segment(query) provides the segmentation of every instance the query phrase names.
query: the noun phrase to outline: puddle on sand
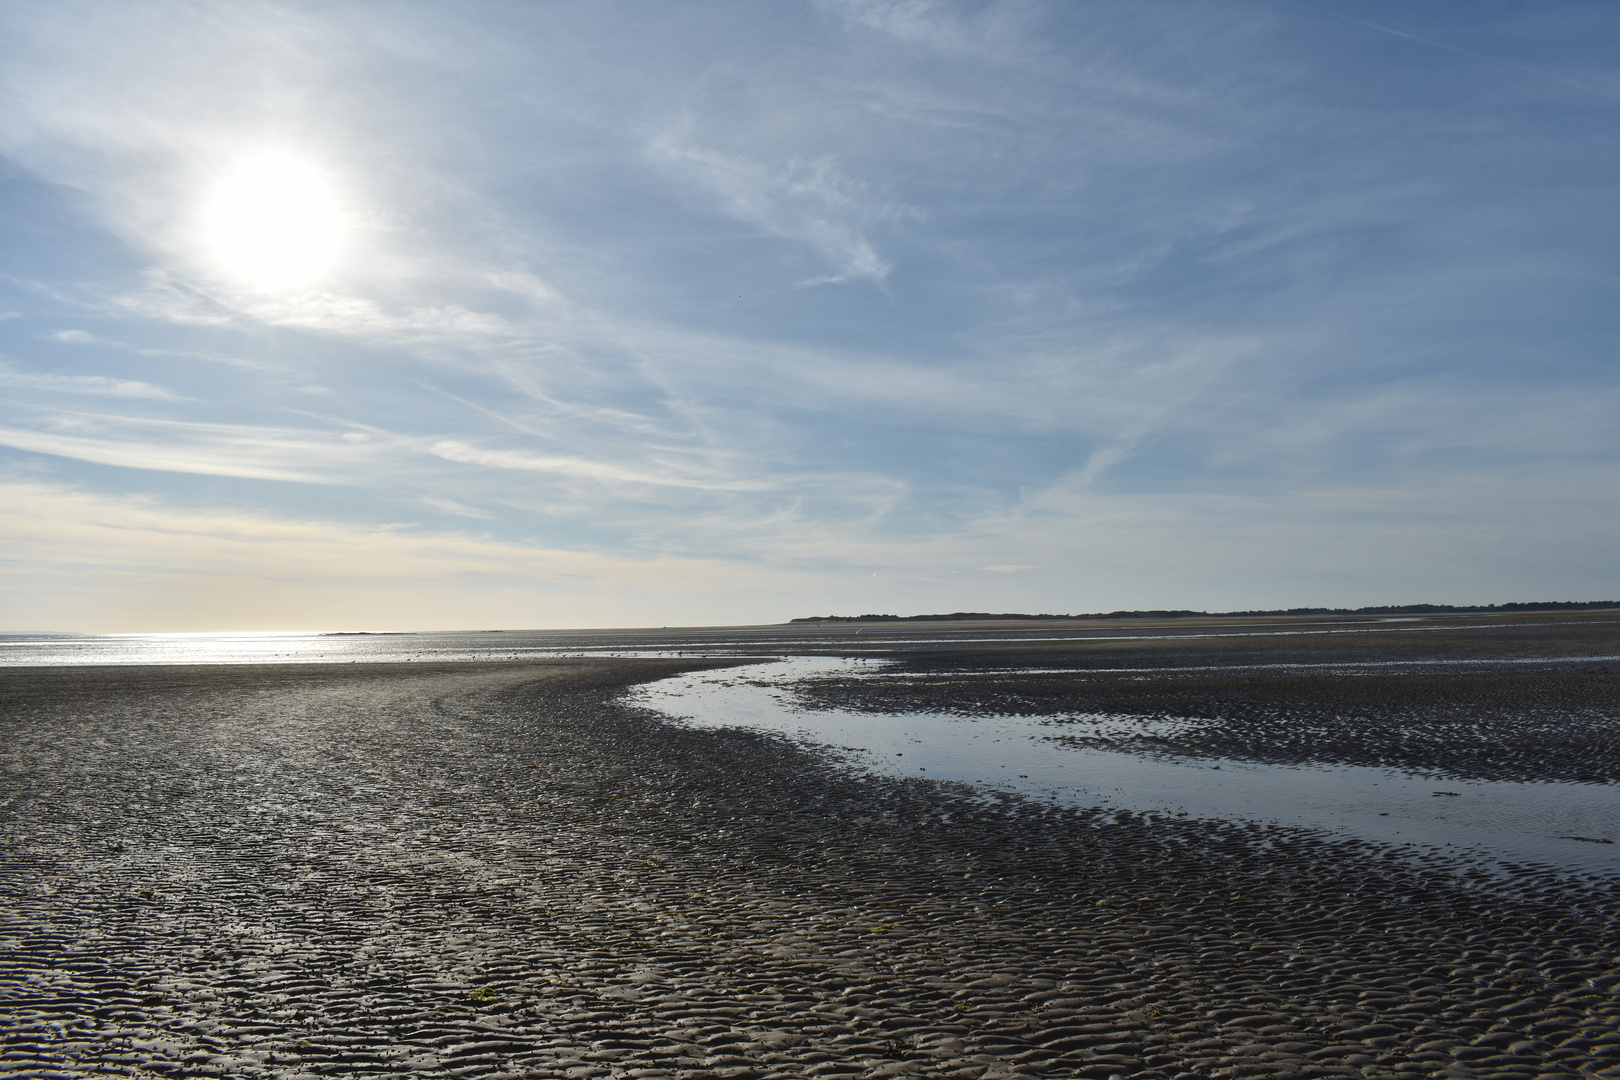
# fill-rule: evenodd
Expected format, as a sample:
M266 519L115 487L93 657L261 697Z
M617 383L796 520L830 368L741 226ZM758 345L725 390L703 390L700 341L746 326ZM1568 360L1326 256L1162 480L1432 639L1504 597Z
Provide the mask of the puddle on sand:
M1607 873L1620 872L1620 843L1600 844L1566 837L1620 839L1620 795L1612 785L1435 779L1370 767L1261 765L1226 759L1163 759L1062 745L1049 736L1076 731L1072 724L1053 728L1045 717L958 717L929 714L877 714L794 708L792 683L813 676L878 674L879 667L860 661L802 658L674 677L642 688L634 700L698 727L741 727L787 735L834 751L853 767L882 774L964 782L1040 800L1324 829L1381 843L1430 847L1459 855L1472 852L1493 858ZM1132 723L1132 717L1108 718L1110 728Z

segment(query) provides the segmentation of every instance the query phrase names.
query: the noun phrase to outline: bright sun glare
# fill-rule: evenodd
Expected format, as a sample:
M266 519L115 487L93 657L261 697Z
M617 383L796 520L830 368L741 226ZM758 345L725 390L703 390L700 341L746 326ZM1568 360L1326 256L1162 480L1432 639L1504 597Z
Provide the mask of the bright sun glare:
M344 242L345 218L334 185L316 166L287 154L263 154L240 163L216 183L203 209L204 240L211 258L221 272L245 285L265 289L308 287L333 270Z

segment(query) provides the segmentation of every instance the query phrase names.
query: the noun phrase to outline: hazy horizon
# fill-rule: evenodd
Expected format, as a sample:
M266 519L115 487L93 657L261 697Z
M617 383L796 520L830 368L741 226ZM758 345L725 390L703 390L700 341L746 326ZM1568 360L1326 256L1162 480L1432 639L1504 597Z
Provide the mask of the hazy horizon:
M0 630L101 633L768 625L823 612L1231 610L1598 599L1620 594L1620 374L1615 277L1619 13L1610 4L1060 3L1055 0L807 0L801 3L197 3L68 1L0 6Z
M93 631L28 628L0 629L0 638L59 637L342 637L431 635L645 633L668 631L744 630L865 621L912 624L932 622L951 623L1026 621L1034 625L1044 621L1096 621L1127 628L1133 619L1162 622L1185 618L1227 619L1361 615L1370 616L1400 614L1416 608L1434 609L1432 615L1543 615L1620 609L1620 601L1511 601L1496 605L1462 606L1432 605L1423 603L1353 608L1250 609L1219 611L1184 609L1117 609L1106 612L1043 613L1024 612L969 612L826 614L788 617L774 622L690 624L565 626L452 626L379 629L357 625L286 628L270 630L242 627L207 630L126 631Z

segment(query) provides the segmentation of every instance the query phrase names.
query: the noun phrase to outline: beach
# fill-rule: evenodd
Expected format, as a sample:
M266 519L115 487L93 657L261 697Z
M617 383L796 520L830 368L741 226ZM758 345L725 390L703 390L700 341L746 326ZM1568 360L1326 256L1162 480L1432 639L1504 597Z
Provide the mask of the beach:
M1482 866L1302 829L995 797L965 785L859 772L779 736L684 726L633 704L628 687L736 661L671 655L413 663L28 666L0 669L3 887L0 994L7 1001L0 1075L727 1077L826 1076L1079 1077L1620 1075L1620 890L1615 879L1528 865ZM1573 619L1557 629L1423 638L1332 639L1332 650L1235 637L1274 663L1481 662L1482 681L1348 684L1334 672L1177 683L1166 670L1121 682L1114 668L1194 668L1237 647L1224 637L1190 643L930 646L909 651L890 689L829 684L805 692L859 707L998 708L1023 684L1028 708L1054 711L1111 696L1146 710L1178 694L1244 704L1175 752L1407 761L1412 767L1614 781L1614 696L1603 665L1613 628ZM1433 726L1404 741L1386 703L1440 695L1435 716L1480 715L1478 752L1468 756ZM1326 700L1359 702L1377 724L1339 724L1304 750L1263 718ZM996 668L973 707L939 689L945 674ZM1512 747L1513 717L1541 716Z

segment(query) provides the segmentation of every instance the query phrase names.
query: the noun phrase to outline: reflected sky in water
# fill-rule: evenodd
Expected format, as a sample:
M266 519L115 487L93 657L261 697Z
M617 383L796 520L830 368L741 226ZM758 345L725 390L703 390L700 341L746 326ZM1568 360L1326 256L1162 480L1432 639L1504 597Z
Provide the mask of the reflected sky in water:
M797 707L792 687L799 679L828 675L882 677L874 665L818 657L678 676L644 687L634 700L699 727L736 726L782 734L825 748L859 771L968 783L1034 800L1316 828L1381 843L1608 872L1620 871L1620 845L1567 838L1620 839L1620 802L1613 785L1462 780L1358 766L1275 766L1222 759L1150 757L1070 746L1052 740L1053 731L1072 733L1075 727L1053 728L1049 718L1021 716L967 717L930 714L873 714ZM1110 728L1133 722L1129 717L1107 717Z

